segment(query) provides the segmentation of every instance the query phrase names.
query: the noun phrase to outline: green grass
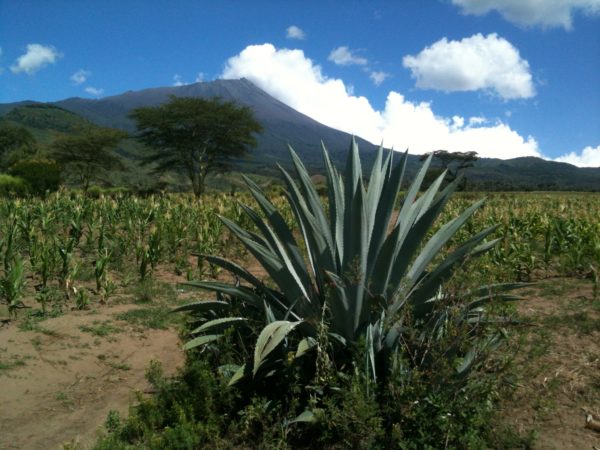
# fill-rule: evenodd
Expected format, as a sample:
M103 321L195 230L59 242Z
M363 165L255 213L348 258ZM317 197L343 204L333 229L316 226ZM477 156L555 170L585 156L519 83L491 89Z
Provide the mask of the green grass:
M117 333L122 330L112 325L112 323L109 319L108 321L98 322L100 321L94 321L92 326L85 325L78 327L81 331L92 334L94 336L101 337L105 337L113 333Z
M543 321L544 326L547 326L553 328L560 328L567 327L577 332L578 335L589 335L595 332L600 332L600 317L593 317L586 311L574 312L576 313L565 314L558 316L550 316Z
M60 335L56 332L40 325L40 323L47 319L57 317L63 314L57 310L49 311L45 313L40 310L31 310L22 318L19 324L19 331L33 331L41 333L47 335L52 336L56 336Z
M9 361L4 361L0 360L0 375L7 371L11 370L15 368L25 366L26 364L24 360L22 359L16 358Z
M162 306L154 307L134 309L115 315L116 319L125 321L137 327L155 329L167 329L177 318L169 313L169 308Z
M112 362L108 361L107 363L106 361L106 365L116 370L118 370L127 371L131 369L131 366L126 363L120 362Z
M125 371L131 369L131 367L128 363L114 361L110 361L108 356L104 354L99 354L98 356L97 354L97 359L103 362L107 366L117 370L121 370ZM113 357L115 357L114 354Z
M146 280L138 282L138 283L130 288L130 292L134 297L134 303L139 304L146 304L161 300L161 301L174 299L176 296L173 286L168 283L162 283L148 277Z

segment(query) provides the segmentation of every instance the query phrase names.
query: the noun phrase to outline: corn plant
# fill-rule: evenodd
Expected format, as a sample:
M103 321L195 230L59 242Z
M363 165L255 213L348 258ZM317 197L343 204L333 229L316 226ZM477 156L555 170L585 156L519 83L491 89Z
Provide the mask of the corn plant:
M67 292L71 281L70 277L72 270L72 256L77 241L69 236L68 238L61 241L57 240L55 244L61 261L61 265L59 271L59 285Z
M16 257L5 266L4 275L0 280L0 292L4 301L8 306L9 315L13 318L16 317L17 310L25 307L21 299L25 285L25 281L23 261L20 257Z
M32 247L36 253L36 258L35 256L36 265L32 267L40 277L41 280L40 289L46 289L56 262L55 252L52 244L50 240L43 237L38 237L33 247Z
M94 273L96 284L96 293L101 294L105 283L107 279L107 268L108 262L110 258L110 252L104 248L101 253L99 253L95 262L94 263Z
M349 371L359 363L374 383L384 380L406 355L407 329L419 328L421 336L410 349L412 359L426 365L428 339L445 333L451 313L444 303L443 285L466 260L484 253L493 247L499 240L485 241L497 229L494 225L477 233L444 255L440 251L483 203L478 201L432 232L431 228L460 181L456 180L441 191L444 173L419 197L419 191L431 160L427 160L415 178L398 211L395 206L404 177L406 154L395 165L392 151L386 154L380 149L373 165L367 187L364 182L357 146L353 140L343 176L333 165L325 148L323 154L327 177L328 207L323 204L302 162L290 147L296 178L280 167L287 188L285 195L294 216L296 231L288 226L283 216L256 183L246 177L246 183L262 214L242 204L242 209L257 231L248 231L225 217L220 217L225 226L237 237L268 273L270 281L265 283L239 265L218 256L206 256L207 261L230 272L239 281L233 285L217 281L197 281L184 284L217 293L217 300L197 302L181 307L177 311L191 311L199 317L201 325L191 332L195 337L184 345L186 349L211 345L234 330L239 334L238 345L243 355L249 338L254 336L253 350L246 350L247 359L237 366L223 368L228 373L233 373L229 384L268 383L284 373L286 367L295 362L304 367L302 362L325 350L335 367ZM474 300L460 304L459 320L466 324L481 325L485 315L482 309L496 291L511 289L514 284L473 289L467 297ZM474 365L479 351L496 344L500 335L494 334L472 343L470 349L452 348L445 353L457 363L456 376L465 376ZM324 328L331 347L318 350L319 336ZM357 360L356 351L362 344L367 352ZM254 323L261 323L257 336L251 331ZM507 301L515 297L498 294Z
M11 268L15 252L15 244L16 238L18 231L17 221L13 216L7 225L7 228L4 232L3 238L0 241L0 252L2 252L3 257L2 259L5 272Z

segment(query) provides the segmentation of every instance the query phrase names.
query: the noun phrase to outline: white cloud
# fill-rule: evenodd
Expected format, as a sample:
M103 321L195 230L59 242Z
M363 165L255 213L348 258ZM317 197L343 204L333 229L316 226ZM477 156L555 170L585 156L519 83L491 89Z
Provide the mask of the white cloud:
M91 86L89 86L84 89L88 94L89 94L97 97L102 95L104 91L104 90L100 88L96 88Z
M341 46L331 51L329 55L328 60L333 62L338 65L364 65L368 63L368 60L362 57L356 55L346 46Z
M81 69L80 70L76 72L70 77L71 81L73 81L74 84L78 85L82 84L87 81L88 77L92 74L90 73L92 72Z
M51 46L45 46L38 44L27 44L27 52L19 57L16 62L11 68L11 71L16 74L24 71L26 74L31 75L49 64L54 64L59 57L61 56L55 48Z
M403 58L403 65L411 70L412 77L416 79L416 86L425 89L434 89L448 92L485 90L493 92L504 99L529 98L535 96L535 90L527 61L521 58L517 49L506 40L494 33L486 36L479 34L457 41L449 41L444 38L427 47L416 56L408 55Z
M175 74L173 77L173 86L182 86L188 84L184 82L182 78L179 74Z
M490 123L483 118L441 117L435 114L430 103L415 103L407 100L398 92L390 91L384 109L380 111L373 108L365 97L352 95L342 80L330 78L323 74L321 67L306 57L302 50L277 49L271 44L247 46L242 52L227 61L222 77L228 79L245 77L282 102L324 124L364 138L375 144L383 142L386 146L401 149L410 148L411 153L423 153L441 148L453 151L477 151L480 156L506 159L521 156L541 156L536 140L532 136L523 137L501 121Z
M551 27L560 26L567 30L571 29L574 11L580 11L592 15L600 13L600 0L452 0L452 3L460 7L465 14L484 15L493 10L497 11L507 20L517 25L528 26L539 25L543 27Z
M555 161L561 162L565 162L580 167L600 167L600 144L594 148L590 146L585 147L579 154L571 152L555 159Z
M291 25L293 26L288 27L286 31L286 37L289 39L294 39L303 40L306 38L306 34L302 29L295 25Z
M376 86L379 86L391 75L387 73L382 71L372 71L369 76L369 77L373 82Z
M203 72L199 72L196 77L195 80L195 82L203 82L205 79L205 74Z

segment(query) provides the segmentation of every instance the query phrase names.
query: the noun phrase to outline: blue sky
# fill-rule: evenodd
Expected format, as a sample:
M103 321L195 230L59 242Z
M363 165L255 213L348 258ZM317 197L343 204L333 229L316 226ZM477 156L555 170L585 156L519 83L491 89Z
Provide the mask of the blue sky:
M84 1L0 1L0 103L24 100L52 101L74 96L97 98L145 88L245 76L267 92L321 122L376 142L417 153L443 148L453 151L476 150L483 156L505 158L530 155L570 162L582 166L600 166L600 0L553 0L257 1Z

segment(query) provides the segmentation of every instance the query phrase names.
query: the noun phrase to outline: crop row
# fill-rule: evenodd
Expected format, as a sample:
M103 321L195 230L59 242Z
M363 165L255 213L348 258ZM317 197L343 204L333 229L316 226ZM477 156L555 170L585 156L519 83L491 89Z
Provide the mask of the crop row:
M241 247L225 230L217 216L222 215L247 228L252 226L240 203L251 203L250 197L244 194L206 196L200 201L185 195L169 195L144 198L121 196L92 199L73 193L58 192L45 199L17 200L0 200L0 295L12 314L22 307L26 291L46 309L50 293L60 292L66 300L72 299L79 308L86 305L90 292L103 301L112 295L119 286L135 279L142 281L156 276L158 271L169 272L188 279L215 276L215 270L193 255L215 254L238 260L244 256ZM596 276L600 263L600 196L592 194L554 194L497 194L487 199L483 209L457 233L456 242L461 242L484 228L498 224L495 236L502 238L501 243L470 267L468 278L476 278L478 282L523 281L552 276ZM452 199L440 221L444 223L472 202L472 193ZM292 213L287 209L283 215L287 222L292 223ZM283 197L275 201L276 205L284 205Z

